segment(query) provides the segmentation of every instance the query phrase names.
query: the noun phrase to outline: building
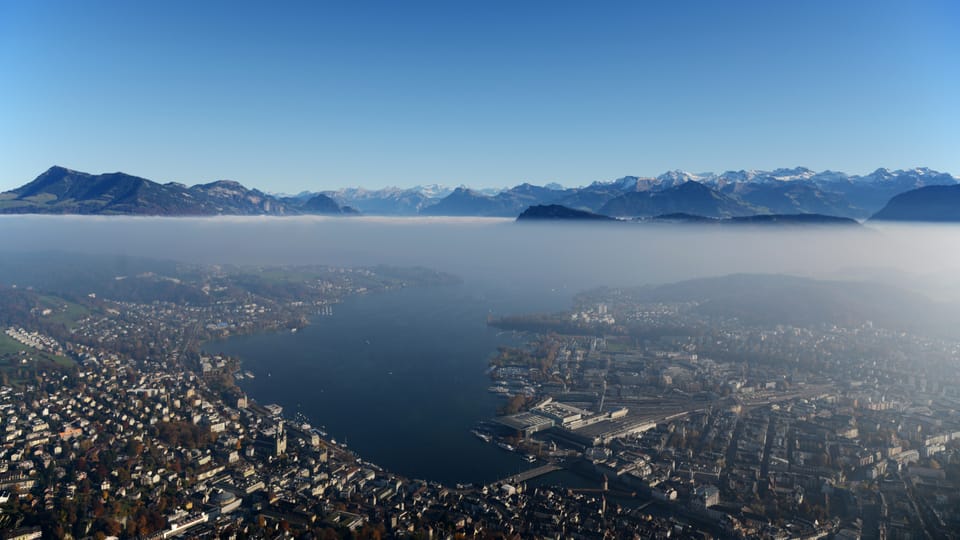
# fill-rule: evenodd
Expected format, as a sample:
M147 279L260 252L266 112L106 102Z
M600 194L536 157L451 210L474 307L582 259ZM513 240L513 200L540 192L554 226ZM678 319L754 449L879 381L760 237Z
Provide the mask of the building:
M720 503L720 493L718 488L712 485L704 485L702 486L698 486L694 491L694 496L697 502L707 508L714 506Z
M554 425L554 420L542 415L529 412L524 412L516 414L496 418L495 422L513 431L521 433L524 437L528 437L537 432L548 429Z
M287 447L287 435L284 429L284 424L282 420L278 422L275 435L275 457L281 457L286 453Z

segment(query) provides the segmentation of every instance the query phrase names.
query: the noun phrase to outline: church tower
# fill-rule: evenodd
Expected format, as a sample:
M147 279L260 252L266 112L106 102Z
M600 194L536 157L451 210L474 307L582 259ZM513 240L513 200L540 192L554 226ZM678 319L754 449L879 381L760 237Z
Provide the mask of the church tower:
M286 453L287 443L287 435L284 429L284 424L282 420L280 420L277 425L275 437L275 457L281 457Z

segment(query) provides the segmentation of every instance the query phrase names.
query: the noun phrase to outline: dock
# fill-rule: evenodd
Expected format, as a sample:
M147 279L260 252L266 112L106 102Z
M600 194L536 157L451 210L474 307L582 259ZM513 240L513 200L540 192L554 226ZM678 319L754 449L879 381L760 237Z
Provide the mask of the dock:
M542 476L565 468L563 466L553 463L549 463L544 465L513 475L498 480L490 484L492 486L503 484L517 484L522 483L537 477Z

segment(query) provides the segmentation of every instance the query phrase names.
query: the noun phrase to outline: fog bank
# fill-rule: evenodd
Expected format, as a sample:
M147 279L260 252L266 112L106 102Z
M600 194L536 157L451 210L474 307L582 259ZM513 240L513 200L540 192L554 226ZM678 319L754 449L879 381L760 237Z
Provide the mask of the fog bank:
M939 225L889 225L852 228L808 227L728 227L685 225L608 223L516 223L511 220L476 218L364 218L281 217L159 218L154 217L34 216L0 216L3 251L64 251L99 254L109 257L125 255L214 264L247 264L420 265L457 274L463 278L521 288L561 288L575 291L599 285L622 286L664 282L733 273L782 273L825 278L862 278L897 283L938 296L952 296L960 263L960 227Z

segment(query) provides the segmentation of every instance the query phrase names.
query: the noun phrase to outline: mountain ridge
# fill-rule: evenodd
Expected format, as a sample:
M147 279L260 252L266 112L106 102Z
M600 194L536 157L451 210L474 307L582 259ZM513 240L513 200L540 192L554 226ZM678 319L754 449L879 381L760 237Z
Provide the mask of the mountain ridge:
M871 217L870 221L934 222L960 222L960 185L934 185L922 187L899 194L891 198L883 208Z
M400 215L469 215L516 216L529 206L555 204L601 214L603 206L615 198L632 192L660 192L694 180L759 211L778 214L815 213L860 219L866 219L880 209L891 197L907 190L926 185L953 185L959 180L951 175L923 167L894 170L879 168L865 175L854 175L828 170L819 172L803 167L777 168L772 171L752 170L729 171L722 173L691 173L679 170L669 171L656 177L626 176L610 181L596 181L580 187L570 188L554 185L539 187L540 195L531 196L531 184L525 183L495 193L467 188L475 195L468 200L453 192L441 199L427 197L414 188L400 191L408 197L415 193L419 199L417 207L404 210L395 205L386 213L381 208L391 205L390 198L396 196L384 190L365 190L366 196L380 195L380 208L365 207L366 201L348 198L348 190L340 190L341 203L357 207L361 212Z
M381 189L347 188L334 191L305 191L293 196L277 195L246 187L229 179L188 186L174 181L163 184L121 172L94 175L55 165L24 186L0 194L0 213L128 214L133 215L253 215L350 214L515 217L532 206L557 204L575 210L631 218L680 213L696 214L714 218L770 214L821 214L862 220L878 214L893 197L911 190L934 185L957 186L958 178L924 167L894 170L879 168L862 176L827 170L818 172L805 167L697 173L673 169L655 177L630 176L569 188L554 184L539 186L527 182L505 189L475 189L465 186L451 188L433 183L406 189L393 187Z
M560 205L537 205L529 207L516 218L517 222L528 221L548 221L552 220L567 221L598 221L605 222L616 221L615 218L586 211L573 209Z
M327 196L319 195L304 201L278 198L256 189L250 189L235 181L221 180L190 186L173 182L161 183L120 172L95 175L54 165L32 181L18 188L0 194L0 214L71 214L185 216L248 215L353 214L353 210L339 205Z
M716 218L751 215L760 213L760 209L726 195L696 180L689 180L660 191L639 191L629 192L612 199L599 209L598 213L618 217L649 217L662 214L681 213L700 215L705 217Z
M678 212L626 219L620 219L601 214L569 208L561 205L552 204L530 206L516 218L516 222L541 221L593 221L641 224L674 224L746 226L763 227L771 226L788 227L830 226L861 227L860 223L854 219L821 214L760 214L717 218L694 214Z

